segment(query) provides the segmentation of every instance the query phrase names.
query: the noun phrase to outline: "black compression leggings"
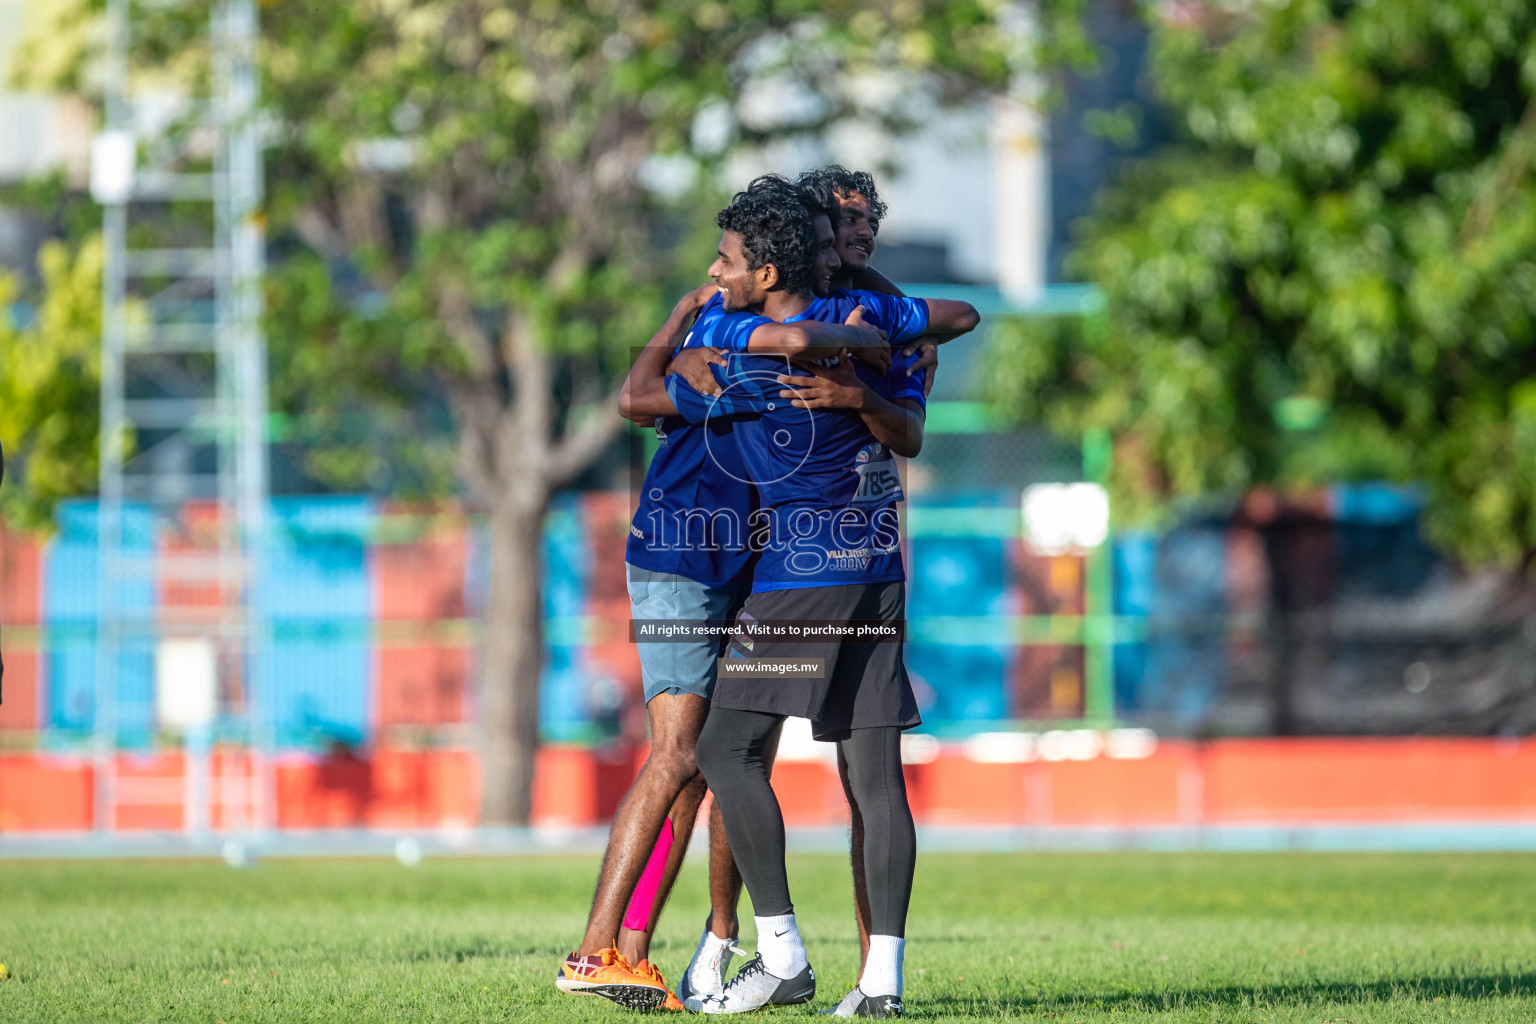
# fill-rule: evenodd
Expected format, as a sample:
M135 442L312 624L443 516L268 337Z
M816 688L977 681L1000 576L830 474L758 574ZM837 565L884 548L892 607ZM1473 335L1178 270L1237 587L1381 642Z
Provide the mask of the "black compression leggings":
M783 716L715 707L711 711L696 746L696 760L719 804L733 854L758 916L777 916L793 912L785 867L785 834L781 809L771 787L764 757L765 746ZM871 910L870 933L903 937L916 860L915 830L901 768L899 727L857 729L839 745L848 766L849 787L862 817L865 831L864 860Z
M855 730L839 744L847 769L848 792L864 822L863 860L870 907L870 934L903 937L913 883L916 857L915 828L907 797L900 753L900 729L893 727Z

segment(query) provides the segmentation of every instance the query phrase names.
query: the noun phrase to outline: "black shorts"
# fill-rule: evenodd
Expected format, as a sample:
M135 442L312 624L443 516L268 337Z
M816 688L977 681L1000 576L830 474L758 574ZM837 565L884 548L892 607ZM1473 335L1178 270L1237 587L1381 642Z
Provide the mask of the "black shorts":
M847 738L852 729L884 727L910 728L922 722L904 662L903 640L861 641L834 638L766 639L760 637L732 640L718 674L712 703L719 707L811 719L816 740L833 741ZM748 596L739 621L827 623L887 621L904 627L905 585L897 581L756 592ZM732 674L729 663L757 659L821 659L821 673L806 677Z

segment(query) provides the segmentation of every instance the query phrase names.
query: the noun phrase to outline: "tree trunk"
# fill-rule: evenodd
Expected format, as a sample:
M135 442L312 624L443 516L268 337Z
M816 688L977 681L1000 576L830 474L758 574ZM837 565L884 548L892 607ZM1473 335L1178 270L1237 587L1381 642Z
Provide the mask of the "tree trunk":
M529 822L539 726L539 688L543 658L542 629L542 523L549 496L540 483L526 481L498 497L490 512L491 567L482 650L481 696L484 733L483 752L482 824L489 826L525 826Z
M461 472L489 513L491 566L481 655L482 783L481 823L488 826L524 826L529 824L539 732L539 689L543 659L543 601L542 526L551 497L568 485L597 458L617 433L621 421L613 413L617 391L594 403L592 416L575 416L578 423L557 439L551 435L555 419L551 357L520 310L509 310L496 354L517 388L510 402L505 394L491 349L485 346L482 379L459 394L462 418ZM470 350L478 350L473 318L466 313L459 320Z

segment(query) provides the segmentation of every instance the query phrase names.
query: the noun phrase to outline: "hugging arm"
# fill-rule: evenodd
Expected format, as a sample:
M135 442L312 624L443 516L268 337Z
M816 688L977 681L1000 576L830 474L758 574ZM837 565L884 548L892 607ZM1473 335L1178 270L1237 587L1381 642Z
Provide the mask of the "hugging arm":
M695 389L706 395L718 395L720 391L712 366L726 364L725 347L760 355L780 355L803 360L828 358L844 350L852 352L867 364L885 372L891 364L892 355L885 331L862 321L863 307L859 307L841 324L810 320L781 323L761 317L749 333L739 331L724 345L709 344L722 338L715 319L707 329L701 327L703 344L680 352L665 369L664 374L679 374Z
M750 352L780 354L799 359L818 359L831 357L846 349L867 363L883 371L890 366L891 357L885 331L863 322L862 318L850 315L849 321L841 324L812 320L764 324L754 330L748 348Z
M921 402L907 398L885 399L854 374L846 351L841 354L837 367L807 366L813 377L780 375L777 379L785 388L779 392L780 397L792 399L792 406L810 409L838 409L856 413L875 439L895 454L905 457L915 457L922 448L926 409Z
M860 290L881 293L904 298L905 293L893 282L878 271L871 267L866 267L853 273L850 286L852 290Z
M960 300L924 299L928 309L928 326L923 337L942 343L973 331L980 323L980 315L972 304Z
M921 370L927 370L924 386L924 398L932 391L938 360L937 349L939 345L974 330L979 325L980 315L970 303L957 300L943 300L927 299L930 326L924 334L908 343L903 350L905 355L920 357L906 369L909 376Z
M925 421L925 406L910 399L887 400L869 390L867 404L859 410L861 420L879 442L895 454L908 458L916 457L922 449Z
M676 411L666 394L665 371L676 347L684 338L695 317L716 290L714 285L706 285L692 291L678 302L666 321L636 359L620 392L619 411L622 417L638 423L646 423L661 416L674 415Z

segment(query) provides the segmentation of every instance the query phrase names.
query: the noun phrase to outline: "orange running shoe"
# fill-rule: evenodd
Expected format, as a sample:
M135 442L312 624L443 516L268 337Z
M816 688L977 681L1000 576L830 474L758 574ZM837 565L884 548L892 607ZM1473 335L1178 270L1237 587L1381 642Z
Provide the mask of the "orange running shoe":
M646 959L634 966L634 971L638 974L654 980L666 993L666 997L656 1008L661 1010L682 1012L684 1008L683 1004L679 997L671 991L658 967Z
M556 987L565 993L598 995L635 1010L650 1010L661 1006L671 995L652 968L646 973L637 972L616 949L611 947L582 958L573 952L565 960L557 973Z

